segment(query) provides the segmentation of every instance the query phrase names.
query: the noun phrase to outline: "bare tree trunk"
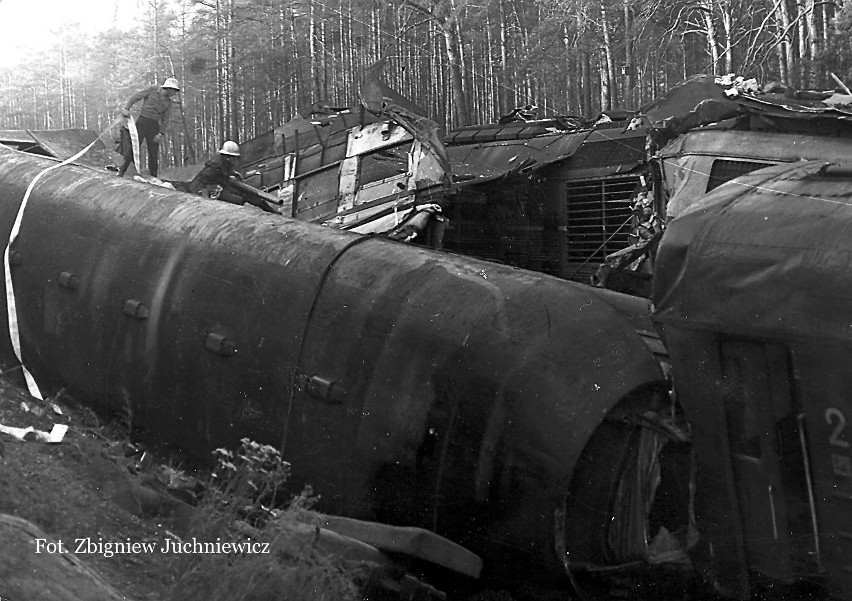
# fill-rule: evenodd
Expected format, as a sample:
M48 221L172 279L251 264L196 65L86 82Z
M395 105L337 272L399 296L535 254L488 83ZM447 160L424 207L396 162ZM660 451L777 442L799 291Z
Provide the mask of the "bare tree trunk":
M520 51L517 53L524 57L528 56L529 41L528 36L528 29L526 22L523 8L523 4L519 4L518 0L512 0L512 9L519 34L520 46ZM522 74L520 80L523 84L523 88L520 92L521 98L521 103L526 104L531 100L532 88L532 84L529 74L529 69Z
M441 7L442 14L436 16L433 12L433 17L437 19L444 39L452 93L452 112L455 116L455 126L465 126L471 123L466 95L463 84L463 76L461 67L460 36L458 28L458 15L453 0L447 0Z
M327 47L327 24L325 19L321 19L320 25L319 38L320 89L319 91L320 97L327 101L330 101L328 79L330 70L327 63L326 49Z
M591 117L593 109L592 98L592 91L591 70L590 57L589 53L584 51L581 58L581 67L582 113L584 117Z
M65 52L64 45L64 41L61 40L59 44L58 63L59 85L59 103L60 125L63 129L65 126L65 118L66 108L64 84L64 72L65 74L64 59Z
M833 11L834 5L830 5L826 2L820 2L820 10L822 18L822 46L825 47L828 42L829 37L830 23L833 16Z
M225 120L226 110L225 102L226 94L225 86L227 57L224 51L224 38L222 24L222 2L227 0L216 0L215 13L216 41L216 62L217 66L216 79L218 110L217 120L218 128L216 142L220 142L224 140L226 129L226 124Z
M601 29L604 47L604 61L601 77L601 97L602 107L607 110L611 110L618 105L618 99L612 45L610 37L608 18L604 0L600 0L599 8L601 21Z
M566 101L565 114L572 114L577 113L583 114L581 92L582 80L581 67L575 53L568 52L573 48L567 25L563 25L563 41L566 59L565 63L564 74L565 78L564 83L566 91Z
M151 0L149 3L149 7L151 23L152 38L151 43L153 51L153 74L155 82L159 82L160 78L159 64L160 46L159 17L158 19L159 11L158 0Z
M500 44L501 64L500 111L502 115L508 113L513 106L513 101L510 97L510 93L512 81L509 75L509 71L508 56L509 52L508 43L508 35L506 18L504 0L499 0L498 4L500 21Z
M293 50L293 62L295 66L295 71L293 79L293 87L292 94L286 97L291 104L288 113L292 114L297 111L301 101L301 83L302 78L301 59L299 51L298 40L296 29L296 19L295 14L291 13L289 21L290 27L290 40Z
M625 58L624 90L623 95L627 108L633 108L636 103L635 79L636 75L636 69L634 53L634 43L633 12L631 8L632 4L631 0L625 0L623 4L624 30Z
M818 75L816 69L816 59L819 53L819 45L820 39L816 28L815 11L815 4L814 0L805 0L806 20L809 38L807 61L808 67L808 79L811 85L818 85Z
M778 6L778 10L782 32L785 40L780 44L784 47L785 63L784 70L786 74L784 81L785 84L795 87L799 86L799 81L798 72L796 67L794 50L791 36L792 32L791 27L791 20L786 0L781 0Z
M493 118L499 117L499 102L495 103L495 84L499 83L494 71L494 62L490 60L486 60L485 86L486 102L483 110ZM486 56L490 58L493 54L492 50L494 44L490 19L488 13L486 13L486 23L485 28L486 34L486 38L485 42L486 46L485 50Z
M708 49L712 63L711 73L715 75L719 74L719 66L720 57L718 49L716 29L713 17L713 0L700 0L699 6L704 23Z
M778 62L778 76L781 83L785 83L789 81L789 74L787 68L786 57L785 42L778 43L775 48Z
M185 150L189 157L181 156L181 164L187 157L191 163L196 163L196 152L194 138L190 133L187 126L186 113L186 101L189 96L187 82L183 81L184 91L181 95L180 108L183 129ZM186 61L187 52L186 48L187 30L187 11L186 0L182 0L181 5L181 75L186 80L187 76Z
M456 39L456 45L458 49L458 54L459 64L462 81L462 88L465 105L466 120L465 125L472 123L473 97L475 93L473 90L473 67L469 66L470 60L465 48L465 42L462 36L458 23L461 19L462 15L462 11L455 7L455 1L451 0L450 4L453 10L454 17L453 22Z
M464 90L461 69L459 62L459 51L457 45L457 38L454 24L450 23L442 28L442 33L444 37L452 90L452 95L456 120L456 126L470 125L470 117L467 108L467 103Z
M312 91L312 101L316 101L320 93L319 73L317 52L316 47L317 27L316 29L315 3L309 1L309 21L308 44L310 64L310 72Z
M724 55L725 73L730 73L734 72L733 61L732 17L730 0L723 0L720 4L722 23L724 34Z
M796 4L797 8L798 49L799 64L798 73L800 81L800 87L807 88L810 84L808 77L807 70L805 66L808 54L807 47L807 22L804 14L805 8L805 0L798 0Z
M235 13L234 0L227 0L228 9L226 15L226 26L225 31L226 37L227 77L226 81L227 89L227 112L229 127L227 137L232 140L240 140L240 115L239 88L237 80L237 74L238 68L236 58L237 49L234 42Z

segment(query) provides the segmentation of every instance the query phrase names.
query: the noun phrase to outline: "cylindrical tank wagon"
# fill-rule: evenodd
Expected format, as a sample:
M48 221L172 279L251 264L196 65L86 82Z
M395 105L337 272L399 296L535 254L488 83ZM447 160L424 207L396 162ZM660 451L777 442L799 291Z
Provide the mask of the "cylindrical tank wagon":
M17 308L1 331L0 360L7 368L17 364L8 331L19 328L23 363L45 391L62 386L107 409L126 414L153 439L198 457L247 437L282 447L296 482L310 482L322 496L324 511L360 518L428 528L483 555L486 575L565 586L591 565L620 564L647 554L646 528L657 484L630 495L637 464L653 468L654 457L638 449L665 445L661 426L673 411L661 363L665 354L653 332L645 301L499 265L290 220L121 179L72 165L48 171L35 185L8 256L12 287L2 299L5 309L12 294ZM52 161L0 148L0 233L7 241L27 186ZM649 443L640 433L653 430L657 438Z

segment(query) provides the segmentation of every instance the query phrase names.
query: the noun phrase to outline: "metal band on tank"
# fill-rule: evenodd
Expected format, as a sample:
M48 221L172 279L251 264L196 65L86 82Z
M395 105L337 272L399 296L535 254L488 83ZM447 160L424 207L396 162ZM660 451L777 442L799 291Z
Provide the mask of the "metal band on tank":
M22 358L18 320L10 267L10 250L19 233L21 221L31 193L35 185L44 175L53 170L66 165L75 161L87 153L103 135L119 123L120 119L116 119L93 141L79 152L71 157L55 165L48 167L37 174L30 183L25 193L15 219L4 254L4 271L5 279L7 312L10 338L15 355L21 365L29 392L35 399L44 400L40 390L34 378L24 364Z

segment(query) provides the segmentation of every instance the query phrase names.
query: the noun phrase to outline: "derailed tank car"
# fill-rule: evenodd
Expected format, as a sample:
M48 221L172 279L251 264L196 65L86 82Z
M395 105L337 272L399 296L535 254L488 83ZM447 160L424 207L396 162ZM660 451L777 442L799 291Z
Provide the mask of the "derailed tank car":
M670 502L688 488L683 470L659 485L659 451L682 444L661 362L665 355L652 329L646 301L511 268L255 212L66 165L43 175L34 188L8 256L13 287L2 299L14 298L23 362L42 389L64 387L108 409L132 415L133 424L154 439L203 458L217 446L234 446L242 436L282 447L296 482L309 482L322 496L321 510L359 518L428 528L482 555L485 581L515 581L514 590L567 587L593 568L666 564L649 542L659 532L675 532L689 521L683 508L668 511L653 503L659 488ZM0 230L7 239L28 184L54 162L0 148ZM5 325L0 354L4 366L18 365Z
M852 369L852 166L821 161L766 168L723 185L670 223L658 252L654 286L655 313L671 356L677 397L694 429L693 442L697 463L695 513L703 541L692 553L698 568L714 581L718 592L744 599L771 588L824 590L834 598L852 599L852 454L850 448Z

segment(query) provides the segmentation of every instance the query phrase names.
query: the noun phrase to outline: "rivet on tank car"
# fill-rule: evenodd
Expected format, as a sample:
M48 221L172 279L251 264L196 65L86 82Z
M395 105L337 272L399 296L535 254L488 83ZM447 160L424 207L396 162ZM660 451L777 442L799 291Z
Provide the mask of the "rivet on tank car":
M213 353L223 357L229 357L237 354L237 349L234 343L223 335L212 332L207 334L205 341L205 349Z
M310 378L307 383L307 389L308 393L317 398L326 402L338 404L343 402L345 398L345 391L337 382L315 375Z
M128 316L138 320L144 320L148 318L149 314L149 309L142 302L132 299L128 299L125 303L123 309L123 313Z
M74 290L78 289L79 285L79 280L76 275L70 272L61 272L58 277L58 284L62 287L70 290Z

